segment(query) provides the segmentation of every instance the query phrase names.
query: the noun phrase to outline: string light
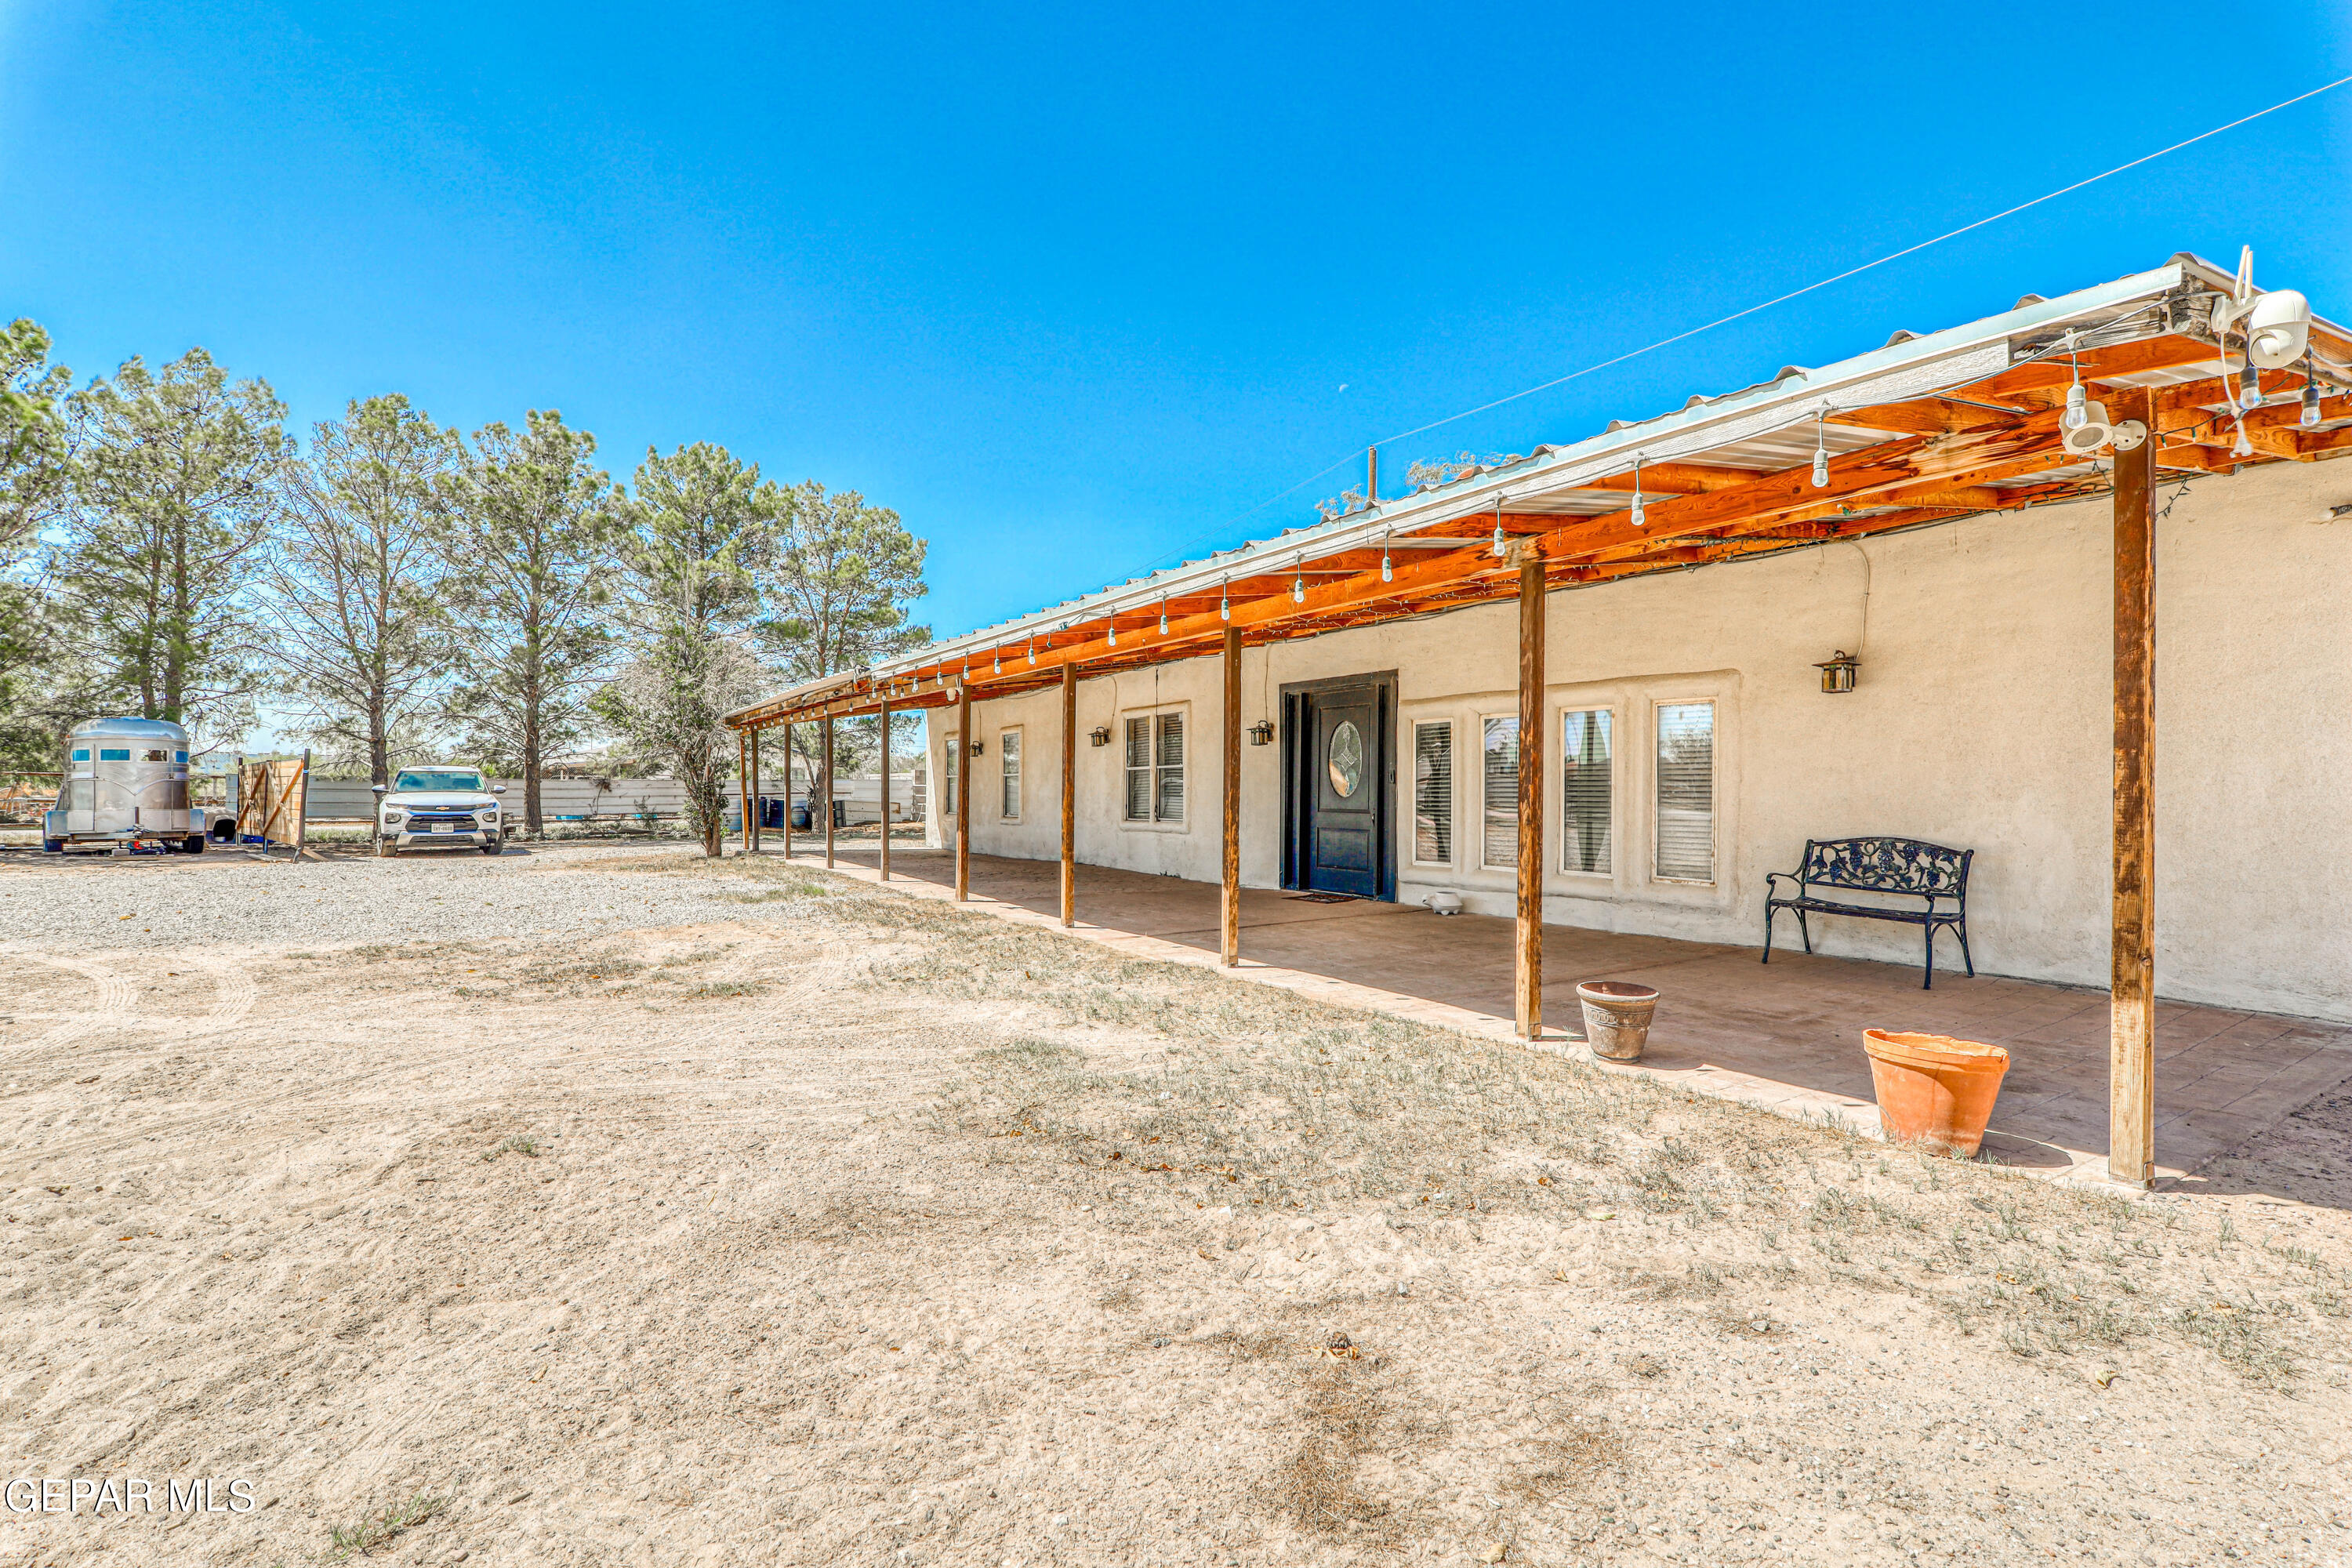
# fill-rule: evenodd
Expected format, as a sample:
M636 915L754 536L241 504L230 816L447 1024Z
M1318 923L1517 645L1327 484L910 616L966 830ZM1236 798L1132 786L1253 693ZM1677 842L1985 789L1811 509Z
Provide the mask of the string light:
M1160 609L1159 626L1159 634L1164 637L1169 634L1166 599L1163 595Z
M1001 654L1001 650L992 660L992 674L1002 674Z
M1221 582L1220 614L1221 622L1230 622L1229 588L1229 578Z
M1637 454L1634 459L1633 471L1633 489L1630 518L1632 525L1637 528L1646 527L1646 515L1641 486L1641 471L1643 460L1642 455Z
M1115 615L1107 618L1108 629L1108 646L1115 647L1117 644L1117 631Z
M2242 374L2239 404L2242 409L2250 411L2260 408L2265 398L2259 382L2259 369L2248 353Z
M1294 581L1292 597L1294 604L1303 604L1304 598L1303 575L1303 554L1294 563Z
M1028 641L1027 651L1027 659L1029 664L1034 667L1036 662L1036 657L1034 634Z
M2087 393L2080 379L2079 354L2073 352L2074 331L2070 328L2065 337L2069 347L2072 379L2066 396L2062 420L2063 427L2069 430L2080 428L2088 422Z
M2302 393L2299 423L2305 427L2315 427L2321 420L2321 396L2310 356L2306 354L2305 361L2305 384Z
M1825 405L1817 415L1817 447L1813 458L1811 481L1813 488L1827 488L1829 481L1829 458L1825 443L1825 419L1827 409Z
M1389 547L1390 533L1384 531L1382 554L1381 563L1381 578L1383 584L1392 583L1392 570Z
M1506 541L1503 524L1503 503L1499 494L1496 501L1496 518L1491 553L1498 559L1506 554Z

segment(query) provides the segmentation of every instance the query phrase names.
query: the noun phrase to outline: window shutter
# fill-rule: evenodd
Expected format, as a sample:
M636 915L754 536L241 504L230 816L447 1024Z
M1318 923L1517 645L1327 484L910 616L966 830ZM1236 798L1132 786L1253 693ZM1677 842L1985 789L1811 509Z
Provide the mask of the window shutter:
M1484 719L1482 865L1489 868L1516 868L1517 861L1518 720L1515 717Z
M1655 876L1664 879L1703 882L1715 880L1714 706L1710 703L1661 705L1656 710L1657 766L1656 774Z
M1133 717L1125 721L1125 819L1130 821L1146 821L1150 818L1152 797L1150 722L1148 717Z
M1562 740L1563 837L1562 869L1572 871L1606 874L1613 870L1613 739L1611 710L1570 710L1563 713Z
M1453 725L1450 721L1415 725L1414 794L1414 859L1423 863L1451 864L1453 860L1454 807Z
M1157 716L1157 795L1154 816L1160 821L1181 821L1184 815L1184 725L1182 713L1165 713Z

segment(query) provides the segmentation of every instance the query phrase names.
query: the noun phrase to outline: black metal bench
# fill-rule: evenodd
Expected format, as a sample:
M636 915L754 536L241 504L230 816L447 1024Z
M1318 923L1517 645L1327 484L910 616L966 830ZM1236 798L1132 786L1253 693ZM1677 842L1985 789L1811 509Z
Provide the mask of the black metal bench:
M1926 946L1925 988L1932 988L1933 941L1937 927L1949 927L1958 939L1969 977L1974 975L1965 927L1966 888L1973 853L1899 837L1873 837L1808 842L1801 868L1795 873L1768 872L1767 929L1762 962L1769 963L1774 918L1783 909L1797 912L1807 953L1811 952L1808 918L1815 912L1923 925ZM1813 897L1811 889L1819 887L1923 899L1924 909L1851 903ZM1776 890L1782 880L1796 884L1795 896L1785 896ZM1949 900L1950 908L1938 908L1938 900Z

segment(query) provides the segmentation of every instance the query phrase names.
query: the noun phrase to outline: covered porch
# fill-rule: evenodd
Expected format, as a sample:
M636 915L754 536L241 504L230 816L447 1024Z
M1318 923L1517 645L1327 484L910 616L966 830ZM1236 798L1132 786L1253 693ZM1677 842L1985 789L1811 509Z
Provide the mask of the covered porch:
M2006 1046L2014 1058L1985 1145L1987 1158L2053 1179L2098 1178L2107 1158L2111 1008L2107 992L1990 976L1946 975L1923 992L1916 966L1777 951L1768 967L1751 948L1547 924L1541 952L1546 989L1570 998L1578 981L1608 977L1657 986L1663 998L1642 1064L1603 1067L1797 1117L1875 1131L1878 1118L1859 1032L1869 1026L1946 1033ZM1330 1001L1505 1039L1514 1038L1515 945L1510 920L1466 914L1442 919L1417 906L1360 900L1329 903L1276 889L1241 889L1244 958L1225 973ZM2168 1001L2155 1005L2155 1053L2167 1090L2157 1108L2158 1184L2171 1184L2352 1077L2352 1026ZM1071 933L1130 955L1221 967L1220 888L1168 877L1087 867ZM971 854L968 908L977 912L1060 930L1063 886L1057 863ZM901 843L892 846L890 884L908 895L954 900L957 857ZM835 846L835 869L864 880L878 880L879 843L843 841ZM800 837L795 857L823 864L822 842ZM772 835L761 853L779 857L784 846Z

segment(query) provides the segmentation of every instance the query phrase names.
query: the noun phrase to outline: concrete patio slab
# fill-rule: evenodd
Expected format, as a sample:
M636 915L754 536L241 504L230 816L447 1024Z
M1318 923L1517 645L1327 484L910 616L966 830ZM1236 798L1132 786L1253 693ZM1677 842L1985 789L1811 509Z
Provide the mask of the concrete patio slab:
M2052 1179L2102 1181L2106 1147L2108 1016L2105 993L2003 977L1938 973L1933 990L1922 990L1917 967L1777 951L1764 965L1757 949L1547 925L1544 966L1548 1039L1528 1048L1583 1051L1573 984L1604 976L1656 986L1664 995L1642 1064L1601 1066L1804 1120L1878 1136L1877 1108L1861 1033L1871 1026L1941 1033L2006 1046L2013 1059L1985 1145L1990 1158ZM1076 936L1134 955L1193 963L1241 979L1499 1039L1512 1040L1512 922L1369 900L1326 904L1273 889L1244 889L1241 967L1218 968L1218 890L1215 886L1097 867L1079 868ZM2174 1182L2352 1079L2352 1026L2166 1001L2158 1007L2158 1183ZM973 855L970 910L1058 930L1058 865ZM894 842L892 888L913 896L952 900L953 855ZM865 881L878 881L872 840L837 847L835 870Z

